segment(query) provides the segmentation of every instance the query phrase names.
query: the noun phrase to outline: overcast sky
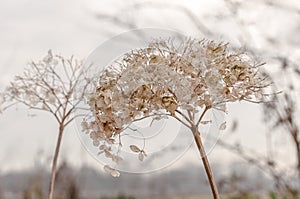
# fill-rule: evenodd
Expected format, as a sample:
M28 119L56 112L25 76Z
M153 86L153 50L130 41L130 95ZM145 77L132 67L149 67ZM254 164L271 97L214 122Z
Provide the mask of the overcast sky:
M125 4L135 3L134 1L58 0L47 1L33 0L12 0L8 1L0 0L0 88L2 89L13 79L13 75L22 72L28 61L37 60L43 57L49 49L66 56L74 55L79 58L86 58L98 46L103 42L113 36L125 32L126 28L114 25L106 21L101 21L94 16L98 13L109 13L115 16ZM0 171L16 170L33 167L37 160L49 164L49 158L53 152L56 138L57 126L53 118L48 114L30 111L19 105L17 110L13 108L0 117ZM261 6L257 7L255 3L249 4L248 13L240 13L241 17L251 24L246 28L255 49L267 49L272 53L288 54L296 60L300 57L300 37L290 36L291 32L300 32L299 15L289 14L289 8L300 8L298 1L286 1L287 11L271 10ZM238 119L239 123L238 134L231 134L225 131L221 135L233 142L239 141L248 147L264 153L265 149L267 127L262 122L261 108L253 104L237 104L229 106L228 123L229 130L233 120ZM241 45L240 30L235 31L237 25L232 19L218 24L218 18L207 18L217 12L228 14L222 0L205 1L191 0L185 2L184 6L190 9L202 19L207 19L206 24L209 29L213 31L215 35L213 39L227 40L236 45ZM139 28L154 27L173 29L182 33L201 37L205 35L196 33L196 29L186 16L166 10L150 10L139 11L138 16L132 16L124 10L124 16L130 20L135 17ZM85 150L79 140L75 127L71 126L64 135L61 159L66 158L74 165L79 166L83 164L88 164L96 167L101 166ZM232 156L217 146L209 155L211 161L227 165L232 161ZM181 160L171 167L181 166L191 162L196 163L199 158L196 148L191 148ZM261 39L260 30L265 28L270 38L278 41L279 48L262 46L267 42ZM292 148L284 147L281 157L286 161L293 161L292 157L283 155ZM288 142L288 137L279 139L283 144ZM184 4L177 1L170 1L174 4ZM27 116L31 114L37 114L36 118Z

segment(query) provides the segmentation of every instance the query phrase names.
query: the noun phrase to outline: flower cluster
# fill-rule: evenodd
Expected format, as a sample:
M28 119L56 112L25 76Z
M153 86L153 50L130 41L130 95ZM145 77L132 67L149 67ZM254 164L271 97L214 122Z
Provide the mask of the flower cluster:
M187 39L181 44L176 46L170 41L157 41L150 43L147 48L135 50L124 55L121 59L117 60L102 73L99 79L99 83L95 91L90 97L88 102L93 114L92 120L88 121L83 121L82 126L84 130L89 134L95 146L113 160L117 158L111 154L111 150L110 145L117 143L116 139L121 132L133 122L151 116L172 116L176 117L176 111L180 110L196 112L204 108L214 108L225 111L225 103L243 100L258 102L264 97L263 88L268 85L258 69L260 65L256 65L244 52L233 52L227 48L227 44L217 44L212 41L192 39Z
M82 62L77 60L72 57L70 59L66 59L62 56L53 54L51 50L49 50L46 56L41 60L29 63L23 74L15 76L14 80L10 84L3 93L0 93L0 106L2 105L4 110L15 103L19 103L23 104L29 108L35 110L43 110L51 113L61 122L68 122L62 117L67 117L78 108L78 104L82 101L87 92L87 88L91 82L91 78L89 78L87 72L88 68L84 68Z
M49 185L49 199L53 198L54 189L56 174L56 170L62 138L66 127L81 114L73 114L82 108L81 103L88 92L89 87L93 85L91 79L89 72L91 66L84 66L82 61L78 61L72 57L67 59L59 55L55 54L54 55L50 49L46 55L42 60L35 62L31 62L28 67L22 75L17 75L10 85L2 92L0 92L0 111L5 110L14 105L19 103L24 105L31 110L39 110L48 112L54 117L59 127L58 133L58 137L52 162L52 166ZM111 169L111 173L116 175L118 174Z

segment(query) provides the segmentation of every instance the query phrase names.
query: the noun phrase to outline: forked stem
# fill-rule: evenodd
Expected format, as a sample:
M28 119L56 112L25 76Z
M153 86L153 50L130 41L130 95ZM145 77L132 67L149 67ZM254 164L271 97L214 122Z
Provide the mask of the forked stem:
M207 157L205 151L203 144L201 140L200 133L196 127L192 129L193 135L194 133L194 138L198 149L200 153L203 164L209 181L211 189L214 199L220 199L218 191L214 178L213 173L211 168Z

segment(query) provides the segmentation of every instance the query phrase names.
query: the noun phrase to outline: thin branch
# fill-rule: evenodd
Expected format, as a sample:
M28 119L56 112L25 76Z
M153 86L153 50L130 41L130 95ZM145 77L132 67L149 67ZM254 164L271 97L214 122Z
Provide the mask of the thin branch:
M189 110L187 110L188 115L191 121L194 122L194 111L192 112Z
M173 117L181 123L190 129L191 129L192 126L191 126L187 123L183 121L178 117L174 114L174 115L171 116Z
M64 126L66 127L67 126L73 121L75 120L73 119L77 119L75 118L86 116L86 114L78 114L76 115L70 119L66 122L65 122Z
M61 84L61 86L62 86L64 91L68 91L67 90L65 86L65 83L57 73L52 67L50 67L46 68L51 70L49 71L58 79Z
M189 118L187 116L180 111L179 110L175 110L175 112L181 115L187 122L191 124L192 127L193 123L190 119L189 121Z
M50 112L55 118L59 123L60 121L60 120L54 113L47 109L47 110L45 109L34 106L33 106L25 101L21 99L15 97L14 100L15 100L19 103L23 104L29 108L29 109L43 111ZM17 104L16 102L15 104Z
M154 114L152 115L148 115L134 120L133 122L139 121L150 117L161 116L171 116L171 114Z
M32 64L32 65L35 70L36 68L36 72L40 75L41 79L41 80L48 88L51 92L56 98L59 103L62 104L63 104L60 99L56 94L54 91L54 88L50 86L47 82L43 77L44 75L40 73L40 71L37 66L33 61Z
M204 111L203 111L198 120L195 126L198 127L204 116L208 109L209 108L205 107Z
M259 168L263 171L267 172L270 176L272 176L275 181L279 184L283 184L283 186L290 189L289 185L288 184L283 177L282 173L280 173L276 172L275 168L272 162L271 164L269 158L261 158L257 156L253 157L253 153L250 154L252 154L251 156L247 155L243 149L239 147L233 146L224 142L220 140L218 140L218 144L228 150L236 154L240 157L245 160L249 163L254 165ZM261 161L259 160L264 159L266 160ZM260 162L265 162L265 164L263 163Z

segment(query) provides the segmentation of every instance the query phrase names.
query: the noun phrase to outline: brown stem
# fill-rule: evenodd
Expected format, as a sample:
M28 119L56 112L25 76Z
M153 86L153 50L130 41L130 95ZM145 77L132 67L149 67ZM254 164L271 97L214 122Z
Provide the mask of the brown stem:
M220 199L218 191L214 178L213 173L210 166L208 159L206 155L205 150L203 146L203 144L201 140L200 133L197 129L196 127L192 129L193 135L194 133L194 138L201 156L202 161L208 178L210 185L211 189L214 199Z
M298 142L300 141L296 142L296 146L297 160L297 166L299 181L300 179L300 142Z
M298 177L300 181L300 142L298 136L299 138L298 134L299 136L299 132L298 128L295 128L295 127L291 129L290 132L293 140L295 144L296 149L296 153L297 167Z
M54 187L56 175L56 170L57 164L60 148L62 138L64 129L64 126L62 125L60 125L59 132L57 140L56 146L52 163L51 175L49 187L49 195L48 199L53 199L54 191Z

